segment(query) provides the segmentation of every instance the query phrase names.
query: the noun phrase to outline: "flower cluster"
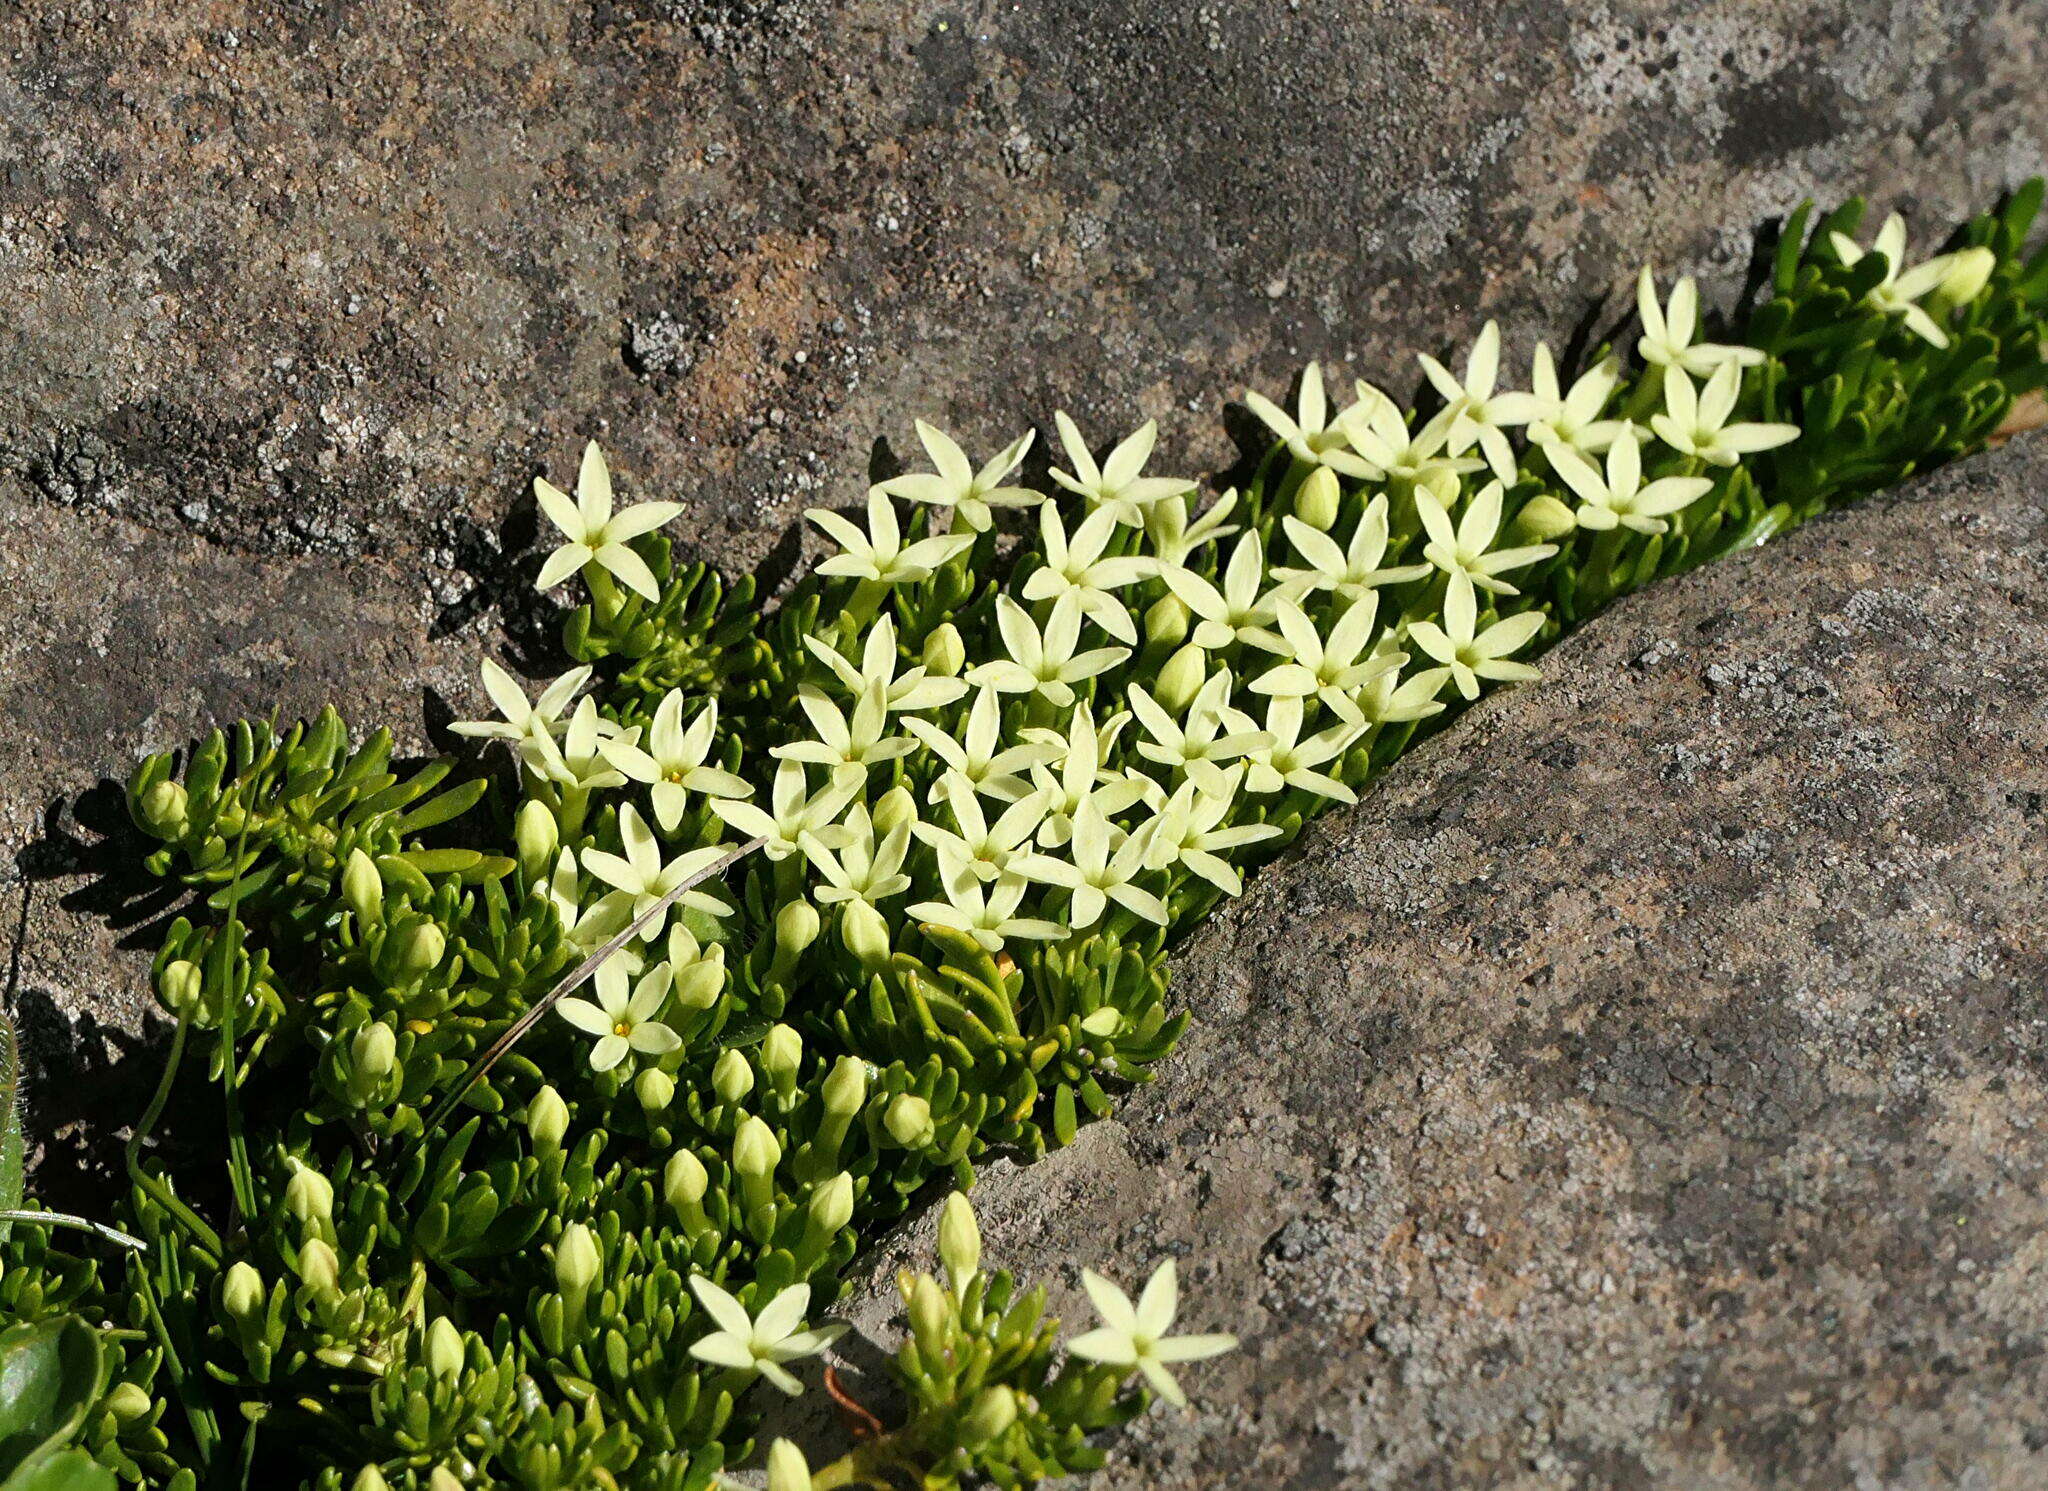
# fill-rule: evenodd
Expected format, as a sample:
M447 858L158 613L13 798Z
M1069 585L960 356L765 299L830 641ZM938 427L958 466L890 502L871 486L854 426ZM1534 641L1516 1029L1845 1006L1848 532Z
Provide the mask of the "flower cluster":
M676 503L621 504L602 454L585 450L574 496L538 481L539 510L561 533L537 580L584 588L563 626L568 670L533 693L486 661L491 717L455 724L477 753L401 769L383 731L355 740L334 713L283 730L252 721L137 769L128 796L152 869L191 893L152 969L176 1028L161 1094L137 1127L115 1229L77 1246L135 1245L114 1267L0 1217L0 1374L67 1339L72 1411L27 1453L69 1456L87 1486L307 1485L318 1491L611 1485L705 1491L748 1457L761 1399L802 1389L842 1327L829 1318L860 1248L923 1196L970 1185L979 1159L1062 1145L1170 1052L1187 1018L1168 1002L1167 949L1255 867L1490 687L1533 680L1541 648L1617 595L1767 536L1988 438L2016 395L2039 386L2048 259L2022 253L2034 191L1914 267L1891 223L1863 250L1853 209L1788 225L1763 302L1709 336L1694 283L1640 277L1640 335L1568 368L1539 344L1522 364L1490 323L1461 358L1420 360L1417 407L1361 380L1340 408L1312 365L1290 407L1248 392L1275 443L1241 488L1212 495L1164 467L1150 423L1105 448L1062 413L1045 465L1028 433L977 460L932 424L915 427L928 463L809 517L835 550L771 610L676 555L661 531ZM1167 1262L1133 1300L1092 1271L1082 1278L1101 1323L1063 1344L1039 1293L981 1268L979 1227L956 1193L939 1225L944 1276L905 1274L895 1419L818 1469L787 1441L765 1453L770 1486L1025 1484L1098 1464L1097 1434L1199 1382L1179 1368L1229 1349L1229 1336L1173 1334L1179 1280ZM201 1091L221 1096L202 1143L154 1148L152 1131Z

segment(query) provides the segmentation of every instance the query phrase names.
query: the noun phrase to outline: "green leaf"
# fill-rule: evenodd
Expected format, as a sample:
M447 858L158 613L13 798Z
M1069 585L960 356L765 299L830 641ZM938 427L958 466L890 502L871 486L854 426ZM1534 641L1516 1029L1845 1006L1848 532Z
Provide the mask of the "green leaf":
M22 1206L25 1188L25 1150L19 1087L20 1069L19 1045L15 1030L4 1010L0 1010L0 1211L16 1210ZM11 1223L0 1220L0 1240L4 1240L11 1229Z
M107 1368L99 1336L78 1317L66 1315L0 1330L0 1471L12 1475L37 1459L62 1447L81 1427L88 1411L103 1393Z
M67 1449L23 1467L0 1484L0 1491L118 1491L118 1482L113 1472L97 1463L82 1449Z

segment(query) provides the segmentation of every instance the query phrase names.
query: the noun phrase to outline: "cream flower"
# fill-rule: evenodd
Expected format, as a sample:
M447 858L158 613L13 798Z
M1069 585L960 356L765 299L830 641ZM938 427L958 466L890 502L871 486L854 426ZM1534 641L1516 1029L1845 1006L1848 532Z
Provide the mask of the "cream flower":
M1866 294L1866 302L1880 311L1902 317L1908 329L1940 349L1950 345L1946 331L1917 302L1940 287L1957 259L1953 254L1942 254L1909 269L1905 266L1906 230L1902 216L1893 212L1882 225L1869 252L1881 255L1885 263L1884 277ZM1830 233L1830 243L1843 265L1852 267L1862 261L1866 251L1843 233Z
M1070 417L1060 411L1055 417L1063 448L1074 471L1070 473L1056 468L1050 473L1060 484L1088 501L1090 508L1107 507L1115 514L1115 520L1135 527L1142 523L1150 504L1192 490L1194 482L1176 478L1145 477L1141 473L1156 444L1156 423L1149 421L1115 447L1098 467L1083 436Z
M681 1048L681 1038L673 1029L655 1019L668 999L673 976L668 962L655 964L628 993L628 974L615 957L599 967L593 979L596 1001L572 997L561 999L555 1007L560 1017L583 1032L600 1037L589 1054L591 1068L602 1073L618 1066L630 1052L658 1056Z
M1532 391L1539 407L1525 428L1530 442L1545 450L1556 444L1590 455L1605 451L1627 426L1627 421L1601 417L1621 380L1620 360L1610 356L1583 373L1567 392L1561 390L1552 356L1546 344L1537 343L1532 360Z
M1032 883L1018 875L1001 875L991 886L971 877L948 885L946 901L927 901L910 906L909 914L921 921L964 932L986 951L997 952L1011 938L1050 940L1064 937L1068 931L1060 922L1015 915Z
M1002 693L1037 693L1063 709L1073 705L1076 695L1072 685L1101 673L1123 661L1132 649L1121 646L1076 652L1084 613L1079 596L1070 591L1055 601L1042 630L1027 611L1006 595L996 597L997 623L1010 658L978 665L967 674L968 683L990 686Z
M1677 367L1666 368L1664 379L1665 412L1651 417L1650 424L1657 436L1674 449L1721 466L1735 466L1742 455L1772 449L1797 439L1801 432L1797 425L1781 423L1726 423L1739 397L1741 370L1734 362L1724 363L1709 379L1703 390L1696 392L1690 378Z
M1134 683L1129 690L1129 701L1135 716L1151 738L1136 742L1137 753L1151 761L1183 772L1206 792L1223 795L1227 776L1219 763L1265 748L1272 739L1255 728L1223 734L1224 716L1232 690L1231 671L1221 668L1204 682L1187 707L1184 723L1179 722L1142 687Z
M554 735L564 728L560 714L589 680L593 670L587 666L575 668L555 679L531 704L517 682L496 663L486 658L480 665L485 691L504 718L500 721L457 721L448 726L452 732L469 737L502 739L517 743L539 735Z
M1283 528L1297 552L1308 563L1308 568L1275 567L1274 576L1295 586L1297 600L1309 590L1328 590L1347 600L1357 600L1376 587L1414 580L1428 573L1431 565L1421 564L1379 568L1389 539L1388 502L1383 492L1368 502L1346 548L1340 550L1334 538L1291 515L1283 518Z
M1644 484L1642 478L1640 440L1632 429L1614 442L1607 453L1605 475L1575 452L1561 447L1551 453L1552 464L1558 475L1583 500L1574 517L1581 528L1601 532L1621 526L1646 534L1663 533L1669 526L1665 518L1704 496L1714 485L1709 478L1669 477Z
M964 733L958 739L934 723L909 717L900 722L947 765L946 777L959 776L979 793L1003 802L1014 802L1029 794L1033 788L1018 772L1059 758L1059 746L1040 742L1029 742L1001 748L1001 699L994 687L981 686L967 717ZM944 776L930 795L934 802L942 795Z
M728 852L726 847L714 845L693 849L665 861L658 841L630 802L619 807L618 826L624 852L623 856L586 848L580 856L584 870L607 884L634 897L633 916L641 916L677 886L693 878ZM726 916L733 908L708 893L693 889L682 893L675 903L715 916ZM659 935L667 920L667 912L657 915L641 932L648 941Z
M1003 484L1022 462L1035 439L1035 432L1025 433L976 471L958 444L942 431L921 420L915 422L919 439L936 470L932 473L905 474L879 484L879 490L892 496L954 510L970 530L986 531L992 524L992 508L1029 506L1044 502L1043 495L1022 487Z
M709 797L750 797L753 788L736 774L704 764L714 739L717 716L716 699L709 700L687 729L680 722L685 699L682 689L667 692L657 710L648 734L646 750L620 737L600 743L599 749L608 762L627 777L651 786L651 803L663 831L673 832L687 808L687 794L692 790Z
M813 655L826 665L856 700L873 688L881 688L887 710L901 712L931 710L954 702L966 694L968 685L959 679L933 674L919 664L898 675L896 669L899 657L896 627L893 617L884 614L871 625L864 640L861 664L858 668L830 646L814 636L805 636L804 643Z
M1211 792L1192 779L1180 786L1148 827L1147 863L1151 869L1163 869L1179 864L1233 897L1242 893L1242 877L1220 853L1277 836L1282 830L1270 824L1256 823L1224 826L1244 769L1238 766L1222 776L1220 792Z
M1230 1334L1207 1334L1176 1337L1169 1335L1178 1307L1176 1264L1169 1259L1154 1272L1135 1307L1120 1288L1092 1270L1083 1270L1083 1284L1104 1324L1069 1343L1068 1351L1082 1358L1120 1367L1135 1367L1160 1396L1176 1407L1187 1407L1185 1394L1167 1364L1211 1358L1236 1348L1238 1340Z
M614 515L612 486L605 460L594 441L584 447L575 500L543 479L534 480L534 493L541 509L569 540L550 554L538 577L537 588L546 590L592 562L646 599L658 600L659 588L650 568L627 542L665 524L682 510L681 504L667 501L635 505Z
M1028 576L1021 593L1026 601L1052 600L1070 594L1076 597L1083 612L1119 642L1135 646L1138 635L1126 605L1109 592L1146 578L1154 568L1152 560L1141 557L1103 557L1118 525L1116 512L1104 506L1085 517L1069 539L1056 506L1048 501L1039 511L1045 563Z
M918 581L973 545L973 533L929 537L906 546L889 496L878 487L870 491L867 506L869 526L866 532L845 518L826 509L807 509L806 517L841 546L843 552L825 560L816 567L818 573L894 585Z
M1497 322L1489 319L1468 354L1464 376L1458 379L1428 353L1417 356L1427 378L1474 435L1497 477L1512 482L1516 471L1516 458L1504 430L1524 424L1541 412L1542 405L1531 393L1496 391L1500 361L1500 336Z
M1508 681L1534 681L1541 676L1535 668L1506 660L1540 633L1547 618L1541 611L1527 611L1494 623L1483 632L1476 632L1477 609L1476 592L1467 577L1454 574L1447 589L1442 624L1424 621L1411 624L1408 637L1426 654L1447 666L1462 696L1468 700L1478 697L1480 678Z
M690 1344L689 1354L701 1361L761 1376L790 1397L800 1395L802 1385L786 1368L786 1363L820 1353L843 1333L846 1326L833 1323L817 1329L804 1329L804 1317L810 1302L811 1286L797 1283L781 1291L754 1317L728 1292L700 1274L690 1279L692 1291L719 1330Z
M912 753L917 743L909 737L884 735L889 719L885 686L878 681L870 683L857 700L849 717L820 690L807 685L798 691L798 702L815 732L815 738L771 748L770 754L781 761L820 764L832 768L836 780L859 786L868 768Z
M1364 726L1341 722L1301 739L1306 707L1301 697L1280 696L1268 698L1262 735L1268 743L1246 754L1244 789L1255 794L1268 794L1289 786L1346 803L1357 802L1355 791L1319 768L1338 758L1363 734ZM1233 732L1245 733L1260 729L1251 716L1233 708L1225 712L1225 721ZM1390 671L1368 685L1368 692L1393 676Z
M1423 549L1424 558L1448 575L1462 575L1481 588L1501 594L1519 594L1515 587L1496 577L1503 571L1522 567L1557 553L1556 545L1542 544L1490 551L1501 524L1503 487L1495 480L1474 496L1455 528L1445 508L1431 492L1416 493L1416 510L1431 541Z
M1190 522L1191 496L1164 498L1151 504L1146 511L1146 539L1158 569L1184 567L1196 549L1207 543L1217 541L1238 531L1236 525L1225 525L1224 520L1233 510L1238 499L1237 491L1232 487Z
M1331 420L1320 365L1310 362L1303 371L1294 416L1290 416L1262 394L1248 388L1242 397L1245 404L1286 446L1296 461L1329 467L1348 476L1363 478L1370 474L1365 464L1351 449L1343 426L1344 414Z
M1369 649L1377 613L1377 592L1371 592L1349 605L1325 639L1299 605L1283 598L1276 610L1280 636L1262 635L1258 644L1286 659L1251 681L1248 687L1255 693L1280 697L1315 698L1345 722L1356 725L1364 722L1352 695L1379 674L1396 669L1407 659L1402 653L1374 654Z
M956 827L952 832L922 821L912 825L912 832L936 851L948 886L964 877L986 882L998 879L1010 860L1035 835L1048 809L1045 794L1034 793L1013 803L991 824L981 809L978 794L964 776L948 772L934 790L943 796Z
M714 812L747 837L765 837L763 852L770 860L781 860L802 851L802 841L808 837L832 848L844 843L847 831L836 821L859 790L859 782L848 783L833 779L816 795L807 795L807 769L795 760L783 760L776 771L768 810L746 801L719 799L711 803Z
M1659 307L1653 271L1646 264L1639 273L1637 292L1638 313L1644 330L1636 348L1647 363L1670 370L1675 369L1703 378L1724 367L1746 367L1764 362L1764 352L1747 346L1693 342L1699 328L1697 284L1691 276L1682 276L1674 287L1667 306Z
M1159 575L1173 594L1199 619L1191 638L1198 646L1213 650L1251 639L1252 633L1272 624L1275 602L1286 593L1284 587L1265 588L1266 573L1263 542L1257 530L1249 530L1239 538L1224 571L1220 587L1188 568L1162 568Z
M1448 447L1463 412L1453 405L1437 413L1420 432L1412 433L1398 405L1361 380L1359 403L1341 417L1353 446L1371 468L1370 479L1387 481L1403 491L1454 486L1461 474L1482 469L1485 463L1452 453Z
M1148 845L1145 833L1123 834L1114 827L1092 799L1083 802L1073 820L1066 860L1043 854L1020 855L1012 862L1015 871L1032 879L1070 891L1068 922L1076 932L1096 925L1112 901L1161 926L1169 919L1164 901L1133 883L1144 871Z

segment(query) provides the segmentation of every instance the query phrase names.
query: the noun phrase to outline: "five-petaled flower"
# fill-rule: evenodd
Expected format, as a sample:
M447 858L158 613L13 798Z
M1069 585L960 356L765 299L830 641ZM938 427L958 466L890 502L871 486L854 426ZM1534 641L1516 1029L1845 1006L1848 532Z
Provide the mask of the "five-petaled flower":
M1070 590L1054 601L1042 630L1026 609L1006 595L996 597L997 626L1010 658L981 664L968 672L967 680L974 685L986 685L1004 693L1037 693L1059 708L1071 707L1076 697L1073 685L1108 670L1129 655L1130 647L1097 648L1077 653L1084 613L1080 597Z
M533 482L538 506L569 540L550 554L538 576L537 587L545 590L592 563L646 599L659 599L657 580L646 563L628 542L665 524L683 509L678 502L655 502L636 505L614 514L612 485L606 463L596 443L590 441L583 452L575 500L540 477Z
M1488 320L1468 355L1464 377L1460 381L1432 356L1421 353L1418 358L1429 381L1461 419L1465 430L1475 437L1496 475L1503 481L1514 481L1517 461L1504 430L1525 424L1544 410L1542 403L1530 392L1496 391L1500 360L1500 336L1497 322Z
M1256 390L1245 390L1243 402L1286 446L1295 460L1311 465L1323 465L1350 477L1362 478L1371 474L1364 461L1351 450L1345 424L1347 409L1331 419L1320 365L1311 362L1304 368L1293 417Z
M1144 869L1149 840L1143 831L1128 835L1109 822L1092 798L1082 802L1072 821L1071 837L1066 845L1068 860L1037 853L1017 856L1011 863L1018 874L1070 891L1067 921L1078 932L1096 924L1112 901L1145 919L1165 926L1168 910L1159 897L1134 883Z
M1187 1399L1167 1364L1207 1359L1234 1349L1238 1343L1233 1335L1218 1333L1174 1337L1170 1333L1178 1308L1177 1273L1170 1258L1153 1273L1135 1307L1121 1288L1092 1270L1083 1270L1083 1285L1104 1324L1069 1343L1068 1351L1083 1358L1118 1367L1135 1367L1160 1396L1176 1407L1187 1407Z
M1867 292L1866 301L1881 312L1901 316L1907 328L1939 349L1949 345L1947 333L1918 302L1941 286L1957 259L1953 254L1942 254L1909 269L1905 264L1906 232L1903 217L1893 212L1882 225L1869 252L1883 256L1885 275ZM1844 266L1855 267L1867 252L1846 235L1835 231L1829 235L1830 245Z
M677 1032L656 1019L671 992L672 968L667 962L658 963L630 987L627 970L616 956L600 966L593 977L595 1001L572 997L560 1000L556 1007L558 1015L576 1028L599 1038L588 1054L593 1070L606 1073L619 1065L630 1051L657 1057L680 1048L682 1041Z
M1282 697L1315 698L1348 724L1365 723L1353 695L1380 674L1397 669L1407 658L1400 652L1376 654L1370 649L1379 593L1371 590L1344 611L1326 638L1297 603L1283 598L1276 607L1279 635L1261 634L1257 644L1280 655L1283 661L1252 680L1248 687L1255 693Z
M1104 556L1118 526L1116 512L1105 506L1086 516L1070 537L1054 504L1048 502L1039 510L1045 564L1028 575L1021 592L1025 600L1037 602L1075 595L1084 613L1120 643L1136 645L1136 630L1126 605L1109 592L1146 578L1154 569L1154 560L1139 556Z
M692 1292L719 1329L690 1344L689 1353L699 1360L762 1377L790 1397L801 1393L801 1382L785 1368L788 1362L819 1354L845 1331L845 1325L834 1323L810 1330L803 1327L812 1292L809 1284L794 1284L781 1291L754 1316L731 1294L701 1274L691 1277Z
M1503 571L1522 567L1557 553L1556 545L1543 544L1491 550L1501 524L1503 489L1500 481L1493 481L1474 496L1455 528L1446 509L1430 491L1417 492L1415 500L1417 512L1429 537L1422 555L1447 575L1462 575L1478 587L1509 596L1520 593L1515 587L1497 577Z
M1376 494L1363 511L1346 548L1341 549L1331 536L1290 515L1283 519L1284 531L1309 568L1274 567L1275 578L1294 583L1297 600L1311 590L1329 590L1348 601L1362 598L1371 588L1413 580L1429 572L1428 563L1380 568L1389 540L1388 502L1385 493Z
M459 721L449 724L451 732L466 736L523 743L538 735L556 735L566 728L560 719L563 711L591 677L592 670L588 665L573 669L551 682L531 703L517 682L495 662L486 658L480 667L485 691L504 718L500 721Z

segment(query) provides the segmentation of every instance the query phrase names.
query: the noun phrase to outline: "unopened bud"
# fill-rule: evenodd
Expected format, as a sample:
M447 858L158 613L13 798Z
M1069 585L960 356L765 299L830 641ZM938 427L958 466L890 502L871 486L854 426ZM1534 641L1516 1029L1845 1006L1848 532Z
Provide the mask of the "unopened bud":
M1318 531L1326 531L1336 522L1342 495L1336 473L1326 466L1318 466L1302 483L1294 498L1294 516Z
M315 1295L327 1295L338 1288L339 1260L333 1248L322 1239L314 1238L308 1240L300 1249L297 1266L300 1277Z
M1145 614L1145 634L1148 644L1161 646L1178 645L1187 637L1191 624L1191 615L1187 606L1170 592L1151 605Z
M820 915L807 900L793 900L777 913L775 928L778 951L785 951L792 956L805 950L815 941L820 929Z
M184 835L189 825L189 799L187 791L180 783L168 780L154 784L143 794L140 803L142 826L155 837L166 840L178 839Z
M1191 643L1179 648L1161 669L1154 682L1153 696L1169 714L1177 716L1185 710L1207 680L1207 658L1202 648Z
M351 1043L351 1059L354 1070L359 1076L373 1080L381 1079L392 1071L395 1065L395 1033L389 1025L372 1021L359 1028Z
M977 1221L971 1206L963 1193L956 1191L949 1195L942 1210L938 1238L939 1255L956 1294L964 1294L969 1282L980 1269L981 1240Z
M889 1104L884 1115L884 1127L891 1138L900 1146L911 1149L923 1148L933 1140L935 1130L929 1105L926 1100L913 1094L898 1094Z
M723 1104L732 1105L739 1103L752 1091L756 1079L751 1064L737 1048L728 1048L714 1065L712 1073L713 1090Z
M852 1217L855 1200L853 1176L842 1172L823 1183L814 1191L808 1206L810 1226L822 1237L829 1238L848 1225Z
M1959 306L1975 299L1985 288L1996 265L1996 256L1988 247L1978 246L1958 251L1952 255L1949 268L1937 288L1938 296L1951 306Z
M514 839L517 856L522 873L529 884L537 884L544 878L559 846L560 829L552 809L537 799L528 799L515 815Z
M237 1262L229 1268L223 1279L221 1301L226 1312L236 1320L246 1320L263 1307L265 1292L261 1277L257 1270L247 1262Z
M371 857L359 848L351 850L342 874L341 885L343 900L360 924L368 924L381 919L383 901L383 879Z
M1541 493L1523 505L1515 520L1515 534L1535 542L1545 542L1559 538L1574 531L1577 525L1573 510L1551 493Z
M668 1074L656 1068L649 1068L642 1071L635 1080L634 1087L636 1097L645 1111L655 1113L665 1110L673 1100L676 1088L675 1080Z
M396 934L395 945L387 941L386 948L390 966L387 975L395 982L408 982L439 966L446 949L445 933L434 923L422 919Z
M793 1091L802 1056L802 1040L797 1031L786 1024L777 1024L770 1029L763 1041L760 1056L761 1065L779 1093L786 1095Z
M944 623L929 634L922 651L921 662L930 675L952 677L959 675L966 662L966 649L960 633L952 623Z
M323 1175L294 1158L288 1161L292 1173L286 1187L285 1198L287 1211L302 1224L327 1222L332 1216L333 1186Z
M914 1335L926 1341L944 1340L952 1318L952 1310L947 1295L930 1276L921 1274L913 1279L908 1292L906 1313Z
M114 1385L105 1398L105 1406L119 1424L126 1425L141 1419L151 1411L154 1402L149 1393L135 1383L125 1381Z
M858 1113L866 1100L867 1076L865 1063L855 1056L840 1056L822 1086L822 1095L827 1113L842 1121Z
M351 1483L351 1491L389 1491L389 1483L375 1464L366 1464L361 1469Z
M842 942L849 952L866 964L878 964L886 961L891 953L887 922L874 908L864 901L856 899L844 903L841 907L840 934Z
M1014 1392L1007 1386L999 1384L983 1390L959 1425L961 1441L969 1447L978 1447L998 1437L1014 1424L1018 1415L1018 1406Z
M435 1466L429 1476L427 1484L428 1491L467 1491L461 1480L455 1473L444 1466Z
M777 1438L771 1446L767 1460L767 1491L813 1491L813 1479L803 1452L787 1438Z
M781 1146L774 1133L759 1117L750 1115L742 1121L735 1136L733 1152L734 1169L743 1177L764 1177L772 1174L781 1158Z
M464 1364L464 1347L461 1333L450 1319L439 1315L428 1328L425 1339L425 1356L428 1366L436 1375L445 1377L459 1374Z
M203 974L198 965L188 960L178 959L166 964L158 976L159 997L172 1014L196 1016L200 1012L204 983Z
M555 1276L559 1290L563 1295L579 1296L585 1293L598 1278L601 1267L601 1255L595 1236L584 1223L572 1223L563 1229L555 1249Z
M544 1085L531 1100L526 1107L525 1121L529 1137L536 1154L545 1155L559 1149L566 1136L571 1115L565 1101L552 1085Z
M900 785L883 794L876 804L872 816L874 832L878 838L884 837L902 826L916 823L918 816L915 799L908 789Z
M708 1187L708 1174L703 1164L694 1153L686 1149L679 1149L673 1153L664 1170L664 1196L668 1203L680 1211L699 1206Z

